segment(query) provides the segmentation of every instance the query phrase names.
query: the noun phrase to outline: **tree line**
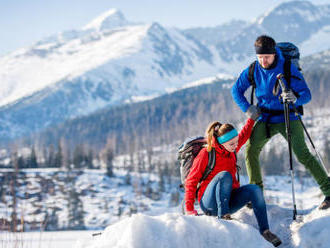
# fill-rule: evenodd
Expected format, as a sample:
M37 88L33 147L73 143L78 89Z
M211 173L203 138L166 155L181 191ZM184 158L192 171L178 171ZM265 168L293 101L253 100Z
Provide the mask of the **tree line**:
M234 80L217 80L213 83L186 89L162 96L152 100L104 109L86 117L78 118L34 135L26 139L17 142L23 145L27 144L38 150L43 150L45 160L44 164L53 167L58 167L62 160L72 159L76 168L83 167L93 168L92 159L99 156L104 147L109 146L108 141L111 140L111 151L108 155L130 154L143 149L147 150L165 144L179 144L187 137L202 135L209 122L217 120L223 123L227 122L238 125L244 121L245 116L233 101L230 90ZM327 87L330 70L321 69L305 71L305 78L312 92L313 100L305 109L309 114L313 114L314 109L326 107L330 103L327 91ZM35 166L35 159L32 157L26 166ZM250 92L245 94L249 98ZM266 162L271 163L272 159Z

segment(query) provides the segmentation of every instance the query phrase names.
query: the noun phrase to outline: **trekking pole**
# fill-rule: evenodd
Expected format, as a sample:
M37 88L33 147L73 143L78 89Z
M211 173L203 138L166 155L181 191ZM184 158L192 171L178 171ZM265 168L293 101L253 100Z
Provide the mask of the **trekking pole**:
M307 136L315 152L316 153L319 160L322 165L324 170L327 174L328 176L329 174L322 158L316 148L313 142L311 137L308 132L306 127L303 122L299 113L295 106L293 104L293 109L295 113L295 114L298 118Z
M295 194L294 183L294 178L293 163L292 156L291 137L290 120L290 116L289 102L285 100L284 105L285 122L287 137L288 146L289 150L289 158L291 175L292 187L293 210L293 220L296 220L297 211L296 206ZM281 87L283 93L284 92L288 92L288 91L283 81L283 79L284 75L281 73L277 75L277 78Z

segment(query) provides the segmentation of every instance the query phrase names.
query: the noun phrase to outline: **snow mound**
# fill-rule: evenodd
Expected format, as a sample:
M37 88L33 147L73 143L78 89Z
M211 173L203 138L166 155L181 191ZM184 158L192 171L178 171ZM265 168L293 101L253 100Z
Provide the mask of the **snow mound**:
M230 221L218 220L217 218L206 216L185 216L175 213L167 213L159 216L149 216L142 214L138 214L134 215L106 228L102 235L91 244L87 246L76 245L76 248L106 248L110 247L123 248L174 248L181 247L179 248L222 247L243 247L247 248L264 247L273 247L269 243L264 240L257 230L249 225L236 221Z
M330 237L329 233L330 227L330 209L326 210L320 210L316 209L304 217L302 223L293 223L291 227L293 233L292 238L296 246L300 248L328 248L330 243Z
M100 235L88 240L79 240L76 244L75 248L106 248L110 247L121 248L175 248L179 247L188 248L198 248L202 247L213 248L221 247L226 248L238 247L251 248L260 247L264 248L273 247L271 244L264 240L258 231L258 226L252 209L244 208L233 215L234 220L230 221L220 220L214 217L204 216L183 216L177 213L166 213L157 216L153 216L142 214L137 214L109 226ZM317 207L311 209L298 211L297 220L292 221L292 209L275 205L267 205L270 229L272 231L279 236L282 241L281 247L294 248L325 248L329 247L330 239L329 233L330 227L330 210L318 210Z

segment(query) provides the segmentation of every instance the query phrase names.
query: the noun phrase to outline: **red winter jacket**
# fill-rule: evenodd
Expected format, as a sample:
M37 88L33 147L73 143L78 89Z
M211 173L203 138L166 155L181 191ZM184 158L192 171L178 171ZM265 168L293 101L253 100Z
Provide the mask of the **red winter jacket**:
M231 174L233 179L233 183L232 188L235 189L240 187L239 183L236 178L236 161L235 154L228 151L221 145L216 141L215 137L213 137L213 142L216 153L216 157L215 164L214 168L205 180L202 181L198 192L198 202L200 202L204 192L210 182L218 173L222 171L226 171ZM194 160L191 170L185 182L185 203L187 211L193 211L197 187L198 184L207 166L208 162L208 153L206 148L203 148L199 153ZM238 145L236 149L236 154L250 137L255 120L248 119L245 125L239 134Z

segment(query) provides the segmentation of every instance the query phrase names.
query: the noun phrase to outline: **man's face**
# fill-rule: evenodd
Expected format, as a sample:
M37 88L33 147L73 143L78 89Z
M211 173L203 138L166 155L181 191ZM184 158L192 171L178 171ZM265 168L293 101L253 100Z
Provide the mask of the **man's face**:
M275 57L275 54L257 54L258 61L261 66L266 69L270 67L274 61Z

